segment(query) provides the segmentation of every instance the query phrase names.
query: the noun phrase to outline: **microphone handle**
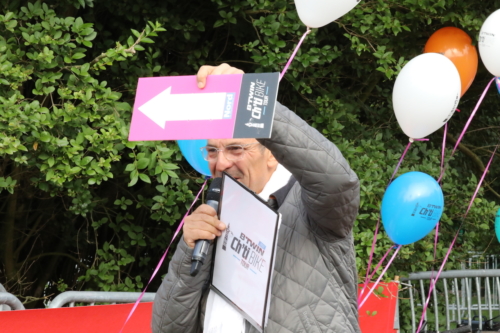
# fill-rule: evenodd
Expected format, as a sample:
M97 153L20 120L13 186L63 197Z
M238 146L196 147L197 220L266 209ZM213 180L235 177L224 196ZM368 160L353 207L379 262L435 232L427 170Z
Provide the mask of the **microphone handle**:
M192 256L192 263L190 273L191 276L195 276L200 272L201 267L204 263L209 250L210 245L210 241L205 239L200 239L195 242L195 245ZM215 209L217 213L219 202L214 200L209 200L205 203Z

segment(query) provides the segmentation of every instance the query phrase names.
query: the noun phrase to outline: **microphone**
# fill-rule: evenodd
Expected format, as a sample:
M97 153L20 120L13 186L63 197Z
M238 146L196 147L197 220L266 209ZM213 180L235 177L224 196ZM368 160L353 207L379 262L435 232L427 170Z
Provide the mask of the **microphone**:
M192 256L192 261L190 273L191 276L196 276L199 272L201 268L205 261L210 245L210 240L201 239L196 241ZM222 178L218 177L219 178L214 178L208 190L207 196L207 200L206 204L214 208L217 213L218 209L220 197Z

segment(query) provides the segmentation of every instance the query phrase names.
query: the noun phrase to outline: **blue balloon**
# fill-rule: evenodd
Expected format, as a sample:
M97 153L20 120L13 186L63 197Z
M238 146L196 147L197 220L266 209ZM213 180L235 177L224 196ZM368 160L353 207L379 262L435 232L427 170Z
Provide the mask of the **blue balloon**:
M207 145L207 140L178 140L177 142L183 155L192 167L198 172L203 175L208 176L212 176L209 168L208 161L204 160L200 148Z
M384 227L391 240L398 245L406 245L418 241L427 235L437 224L442 214L444 207L444 199L441 187L433 177L421 172L408 172L398 177L390 184L385 193L382 202L381 216Z
M495 230L497 238L499 241L500 243L500 209L499 209L496 214L495 219Z

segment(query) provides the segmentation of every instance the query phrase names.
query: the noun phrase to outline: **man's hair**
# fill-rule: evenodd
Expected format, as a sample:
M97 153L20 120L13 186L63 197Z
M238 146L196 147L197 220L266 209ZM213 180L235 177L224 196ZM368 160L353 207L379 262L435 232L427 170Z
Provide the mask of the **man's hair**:
M265 146L259 143L259 147L261 148L259 148L262 154L264 154L264 153L267 149Z

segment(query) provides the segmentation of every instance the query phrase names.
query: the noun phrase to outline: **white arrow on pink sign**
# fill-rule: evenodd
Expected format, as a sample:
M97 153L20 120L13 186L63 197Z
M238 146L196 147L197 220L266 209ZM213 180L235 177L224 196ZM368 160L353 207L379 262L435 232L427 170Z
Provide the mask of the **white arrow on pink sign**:
M208 76L206 88L200 90L197 86L196 76L157 77L153 78L139 78L129 137L129 141L171 140L232 138L242 79L242 75L238 75Z
M165 128L165 122L169 121L198 120L207 120L224 119L224 112L226 99L232 101L234 98L234 93L206 93L184 94L171 94L171 86L138 108L139 110L163 129Z

